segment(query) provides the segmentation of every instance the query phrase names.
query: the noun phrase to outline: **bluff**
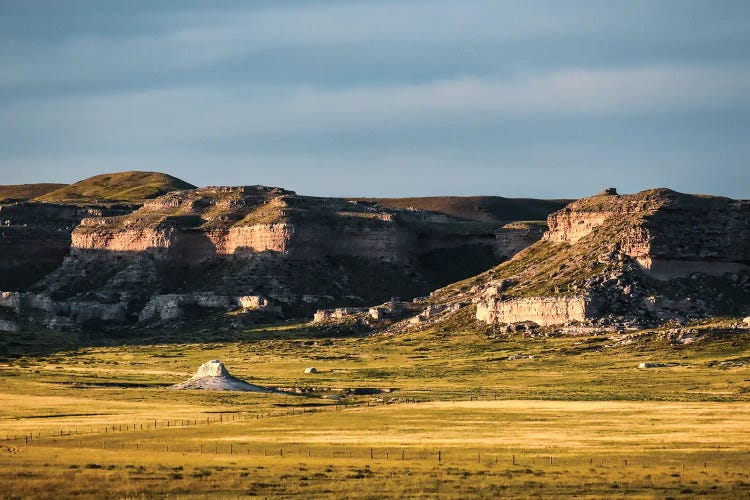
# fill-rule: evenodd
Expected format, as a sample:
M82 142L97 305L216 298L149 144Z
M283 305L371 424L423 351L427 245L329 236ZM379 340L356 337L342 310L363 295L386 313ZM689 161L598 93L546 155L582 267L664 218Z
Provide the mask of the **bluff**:
M672 320L677 322L717 315L744 315L750 307L750 202L719 197L678 193L668 189L654 189L630 195L618 195L612 190L576 201L549 215L544 238L515 255L511 260L475 277L437 291L431 300L436 303L459 303L476 307L476 319L482 322L506 324L528 322L544 325L577 323L593 325L632 326L654 325Z
M260 186L234 187L212 187L174 191L142 202L141 208L122 214L92 213L82 219L70 235L70 249L62 264L25 292L4 298L18 317L36 319L55 326L95 326L107 323L131 324L186 319L211 312L239 309L233 320L241 321L257 314L306 315L321 307L359 306L384 302L393 296L414 297L489 268L543 236L539 224L506 224L469 221L434 212L385 208L373 202L302 196L284 189ZM244 307L242 303L262 304L257 307Z
M72 230L85 218L129 213L137 207L127 205L93 206L83 206L64 204L53 204L28 201L0 205L0 290L13 291L26 290L50 272L59 267L70 251Z
M47 274L61 265L64 259L70 252L72 231L84 218L124 215L137 209L145 200L175 190L195 187L168 175L151 172L123 172L95 176L70 185L58 184L31 184L7 186L0 186L0 290L11 291L25 291Z

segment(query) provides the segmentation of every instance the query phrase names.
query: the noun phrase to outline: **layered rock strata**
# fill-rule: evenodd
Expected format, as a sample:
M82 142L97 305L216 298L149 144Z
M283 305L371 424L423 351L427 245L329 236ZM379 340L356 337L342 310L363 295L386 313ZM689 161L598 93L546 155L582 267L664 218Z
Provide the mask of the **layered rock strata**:
M0 205L0 290L13 291L26 290L44 276L62 264L63 260L70 252L72 231L84 218L123 214L133 211L136 207L127 205L81 207L72 205L25 202Z
M750 202L718 197L687 195L664 189L657 189L630 195L618 195L613 190L574 202L548 217L549 229L542 240L519 253L511 260L472 280L473 285L449 287L433 296L432 302L455 303L469 299L477 306L476 319L486 324L530 322L545 326L572 323L595 325L640 326L702 318L713 315L747 315L750 302Z
M589 321L596 318L599 311L597 305L583 297L538 297L503 300L496 296L486 298L477 304L476 318L486 323L502 323L507 324L527 322L531 322L541 326L546 326Z
M591 233L593 229L615 219L634 219L626 233L618 236L621 252L635 259L651 276L664 279L688 276L694 272L717 276L749 269L750 261L750 201L715 197L687 195L664 189L658 189L631 195L604 194L574 202L548 217L549 229L543 237L548 241L574 244Z
M259 186L215 187L177 191L147 201L133 213L87 212L70 236L70 252L63 262L30 290L35 296L48 298L53 304L45 308L24 307L22 311L44 311L46 324L94 324L98 321L128 323L171 322L234 310L305 315L319 308L356 307L380 303L393 295L413 297L488 268L542 236L537 226L507 226L454 219L417 210L386 209L372 202L299 196L284 189ZM90 315L80 312L77 304L89 304ZM248 297L239 306L237 297ZM262 302L249 297L263 297Z

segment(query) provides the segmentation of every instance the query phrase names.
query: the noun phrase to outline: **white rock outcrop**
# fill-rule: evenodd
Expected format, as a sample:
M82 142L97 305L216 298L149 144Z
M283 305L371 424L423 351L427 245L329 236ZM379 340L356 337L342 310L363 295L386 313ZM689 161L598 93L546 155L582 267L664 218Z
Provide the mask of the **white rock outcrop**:
M583 297L537 297L502 300L497 294L489 293L477 304L476 319L489 324L501 323L506 324L525 322L532 322L542 326L566 324L573 322L584 322L595 316L596 309L590 301Z
M182 390L216 390L271 393L276 391L275 390L250 384L234 377L230 374L223 363L218 360L211 360L201 365L195 375L186 381L172 386L172 388Z
M318 323L330 320L341 320L364 312L368 309L359 307L342 307L344 308L329 309L317 310L313 318L313 323Z

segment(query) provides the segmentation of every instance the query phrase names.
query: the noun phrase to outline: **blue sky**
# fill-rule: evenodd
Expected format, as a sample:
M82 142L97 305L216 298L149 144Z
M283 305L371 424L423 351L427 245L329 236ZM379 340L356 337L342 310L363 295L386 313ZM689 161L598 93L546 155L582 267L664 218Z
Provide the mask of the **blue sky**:
M310 195L475 195L579 197L616 185L622 193L663 186L683 191L750 197L750 2L713 0L495 1L185 1L131 0L127 2L0 0L0 184L52 181L72 182L101 172L156 169L199 185L262 184L286 187Z

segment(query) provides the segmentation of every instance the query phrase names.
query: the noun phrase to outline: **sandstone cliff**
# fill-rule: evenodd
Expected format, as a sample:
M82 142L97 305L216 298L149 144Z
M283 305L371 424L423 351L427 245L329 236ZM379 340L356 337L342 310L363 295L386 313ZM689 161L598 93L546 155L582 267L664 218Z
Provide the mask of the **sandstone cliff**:
M513 259L479 276L436 292L431 300L436 304L471 300L476 305L476 319L488 323L512 323L528 321L543 325L563 324L573 322L627 326L658 324L670 320L682 321L714 315L747 313L750 306L750 202L717 197L686 195L662 188L629 195L618 195L612 191L576 201L548 217L549 229L542 240L520 252Z
M61 264L23 295L18 315L38 316L46 324L90 326L108 322L131 323L170 322L239 308L247 315L282 313L288 315L309 314L320 307L361 306L380 303L393 296L413 297L489 268L542 237L539 224L506 225L468 221L418 210L386 209L373 202L299 196L284 189L259 186L215 187L177 191L144 201L139 209L118 214L88 209L70 236L70 252ZM240 308L237 297L260 296L264 307ZM44 308L30 305L35 300L44 302ZM62 244L59 259L67 252ZM82 303L92 312L84 314Z
M127 213L133 210L135 206L121 205L84 207L72 205L29 202L0 205L0 290L15 291L27 289L47 274L61 265L66 255L70 252L72 231L84 218Z

